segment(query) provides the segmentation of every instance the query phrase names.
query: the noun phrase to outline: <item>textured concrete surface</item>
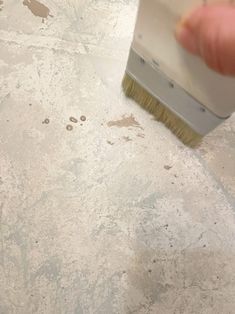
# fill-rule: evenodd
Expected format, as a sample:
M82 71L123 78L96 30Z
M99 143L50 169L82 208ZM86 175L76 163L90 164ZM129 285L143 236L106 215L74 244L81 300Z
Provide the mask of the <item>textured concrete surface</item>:
M193 151L184 147L168 131L132 102L124 98L120 89L120 83L124 70L131 39L137 5L137 0L45 0L40 3L35 0L2 0L0 7L0 236L0 314L27 314L31 313L62 314L113 314L233 314L235 306L235 116L209 136L199 150Z

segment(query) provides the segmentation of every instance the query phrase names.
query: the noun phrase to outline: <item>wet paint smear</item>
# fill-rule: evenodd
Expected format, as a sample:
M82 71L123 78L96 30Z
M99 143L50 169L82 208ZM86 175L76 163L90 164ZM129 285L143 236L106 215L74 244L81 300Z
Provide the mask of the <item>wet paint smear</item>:
M72 117L71 116L69 120L74 123L78 123L78 120L76 118Z
M48 18L48 16L54 17L51 14L50 16L50 11L48 7L47 7L43 4L36 0L24 0L23 3L23 5L27 6L29 10L30 10L32 14L36 16L41 17L43 22L44 22L44 19Z
M128 127L134 127L138 128L143 129L133 115L127 116L123 115L122 118L122 119L114 121L110 121L106 124L110 127L114 127L114 126L119 128Z
M49 119L45 119L42 123L43 124L49 124L50 122L50 120Z
M68 131L72 131L73 130L73 126L71 125L67 125L66 128Z

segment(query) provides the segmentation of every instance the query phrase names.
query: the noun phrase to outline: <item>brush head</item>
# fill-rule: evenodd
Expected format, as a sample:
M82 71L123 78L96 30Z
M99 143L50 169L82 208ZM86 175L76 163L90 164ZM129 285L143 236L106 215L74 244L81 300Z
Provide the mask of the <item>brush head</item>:
M192 129L189 125L174 113L167 108L162 104L139 84L129 75L126 73L123 80L122 84L123 90L126 96L131 98L135 101L142 107L150 113L155 117L157 121L163 122L184 144L192 148L197 147L200 143L203 137Z

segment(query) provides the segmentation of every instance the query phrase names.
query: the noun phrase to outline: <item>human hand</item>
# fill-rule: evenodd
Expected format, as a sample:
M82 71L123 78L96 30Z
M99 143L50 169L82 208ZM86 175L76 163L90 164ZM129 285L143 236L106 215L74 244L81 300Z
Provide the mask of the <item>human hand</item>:
M176 37L179 42L185 49L193 54L201 57L210 68L224 75L235 76L235 6L231 4L218 4L214 5L205 5L197 9L183 18L177 27L176 32Z

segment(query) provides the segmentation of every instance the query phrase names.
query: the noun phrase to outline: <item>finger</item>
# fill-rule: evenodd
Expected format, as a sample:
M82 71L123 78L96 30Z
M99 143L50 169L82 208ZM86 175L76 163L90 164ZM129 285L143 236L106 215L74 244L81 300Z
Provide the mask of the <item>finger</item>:
M205 6L201 7L189 15L177 26L176 37L183 47L192 53L201 56L210 68L224 75L235 75L235 7L231 5L215 5L211 6Z

